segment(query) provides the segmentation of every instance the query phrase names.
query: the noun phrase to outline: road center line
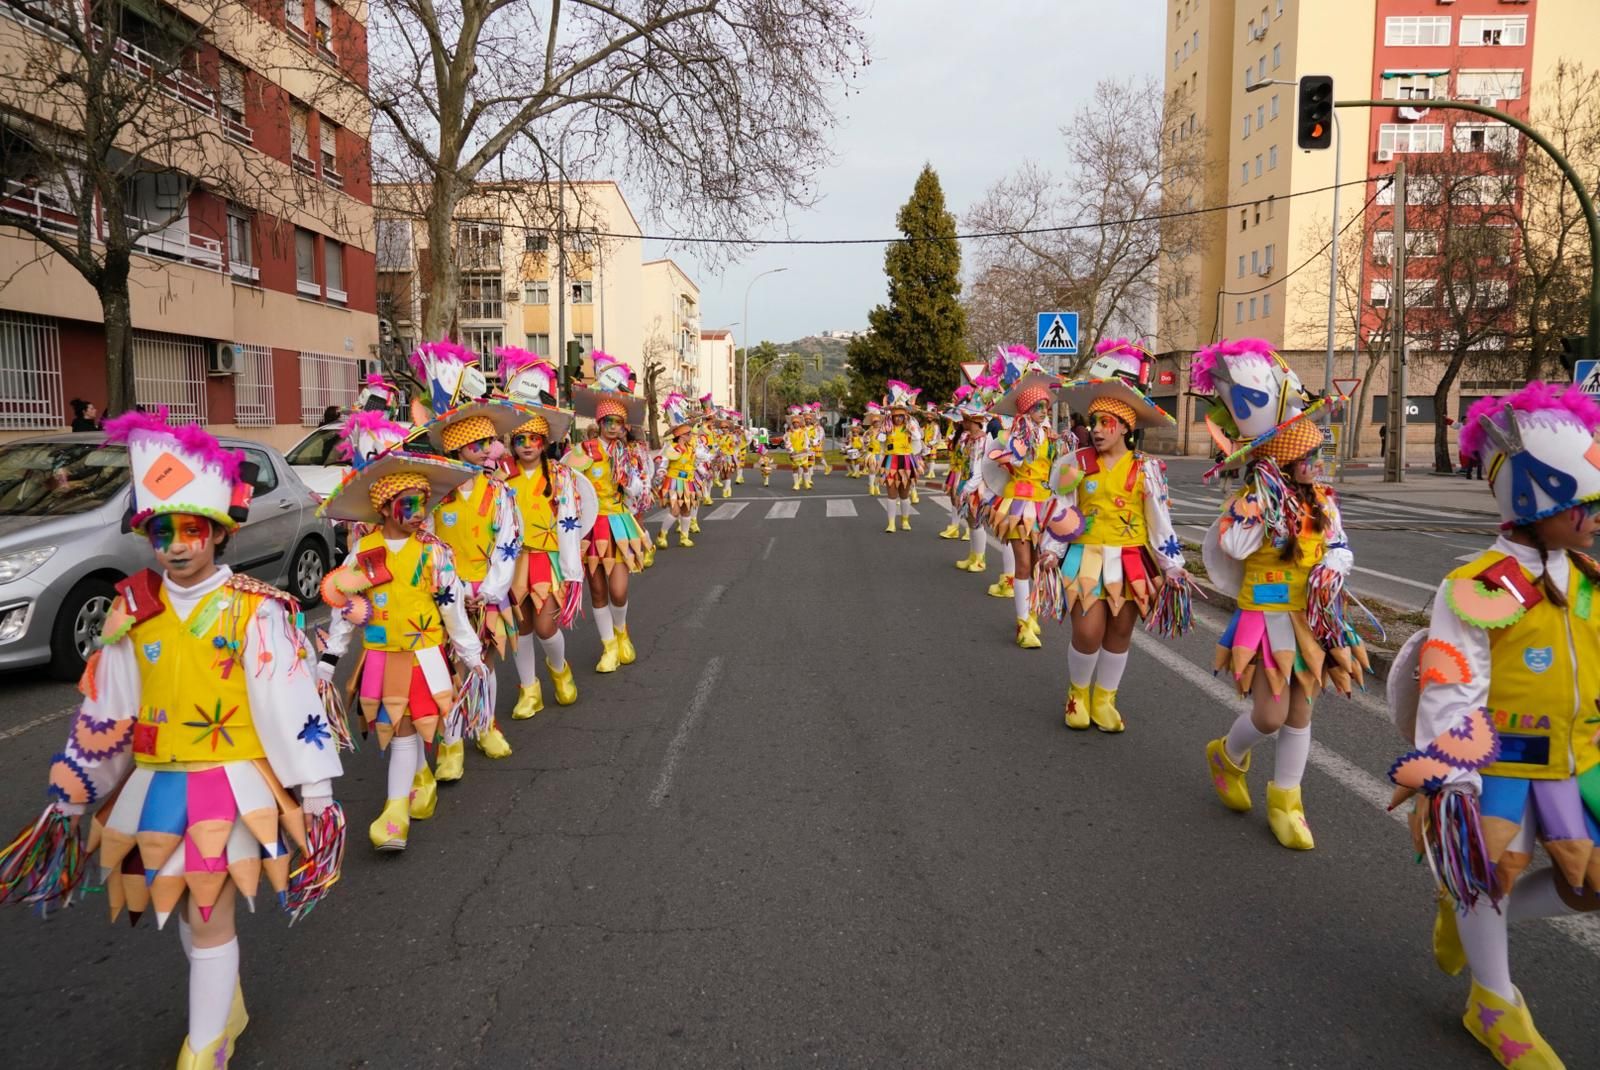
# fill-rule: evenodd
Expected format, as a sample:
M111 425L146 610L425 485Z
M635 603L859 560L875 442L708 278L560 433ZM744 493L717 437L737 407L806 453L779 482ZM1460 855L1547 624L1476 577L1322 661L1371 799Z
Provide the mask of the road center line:
M770 556L776 541L777 536L771 536L768 540L764 548L761 559L766 561Z
M709 660L699 680L686 712L667 748L663 760L660 776L648 799L648 805L651 809L658 808L670 792L675 772L685 750L690 732L703 715L722 668L722 657L718 654Z
M703 627L710 611L721 599L726 592L727 588L725 584L715 584L707 589L706 593L685 620L685 628L697 629Z
M68 716L76 712L79 707L74 705L58 711L40 716L33 719L0 731L0 742L14 738L34 728Z
M1310 748L1309 763L1401 825L1408 823L1406 808L1387 809L1393 792L1384 782L1314 739ZM1243 708L1242 698L1232 686L1206 672L1183 657L1180 653L1145 633L1136 631L1133 638L1136 644L1166 667L1227 707ZM1560 931L1586 950L1600 956L1600 918L1593 915L1569 915L1549 920Z
M1425 583L1408 578L1360 566L1352 566L1354 571L1396 582L1433 593L1437 591L1439 585L1435 583Z

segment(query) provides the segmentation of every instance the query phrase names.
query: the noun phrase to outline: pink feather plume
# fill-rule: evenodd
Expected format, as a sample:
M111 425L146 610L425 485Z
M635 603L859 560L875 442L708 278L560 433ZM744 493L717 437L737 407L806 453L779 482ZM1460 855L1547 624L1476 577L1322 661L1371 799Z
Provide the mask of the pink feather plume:
M1267 340L1246 338L1234 340L1224 340L1202 349L1195 354L1191 368L1191 387L1202 393L1213 394L1217 392L1217 384L1213 373L1218 361L1231 358L1224 363L1270 362L1275 349Z
M1600 406L1576 386L1536 381L1509 395L1482 398L1469 409L1460 432L1460 449L1463 454L1480 456L1488 441L1487 431L1483 427L1482 418L1496 416L1508 404L1518 413L1548 413L1559 419L1570 418L1592 434L1600 427Z
M244 458L242 451L224 449L214 437L197 424L187 424L174 427L167 422L167 409L161 406L155 413L131 411L105 421L103 427L108 442L131 443L136 436L161 436L173 438L181 450L198 458L202 464L216 470L230 481L237 481Z

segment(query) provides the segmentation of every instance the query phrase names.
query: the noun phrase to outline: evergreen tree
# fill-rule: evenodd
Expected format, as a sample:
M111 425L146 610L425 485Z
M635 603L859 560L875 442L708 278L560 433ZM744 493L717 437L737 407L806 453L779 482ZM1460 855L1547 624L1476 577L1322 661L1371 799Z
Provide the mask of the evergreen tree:
M961 257L954 216L947 211L939 179L929 164L919 174L911 196L897 215L897 228L910 240L891 242L885 254L885 271L888 278L888 304L875 307L868 315L870 332L851 341L848 352L856 404L881 397L887 379L899 379L921 389L924 402L938 404L948 398L960 381L960 364L968 355L964 344L965 314L959 301Z

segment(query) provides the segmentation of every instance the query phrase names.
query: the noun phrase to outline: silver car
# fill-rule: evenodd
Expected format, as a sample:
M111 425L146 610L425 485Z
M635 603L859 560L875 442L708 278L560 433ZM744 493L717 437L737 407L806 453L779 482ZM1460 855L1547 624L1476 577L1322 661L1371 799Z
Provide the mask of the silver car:
M77 680L99 636L117 581L155 563L145 540L122 532L122 519L130 505L128 458L124 446L105 443L102 432L84 432L0 443L0 670L45 664L58 679ZM315 603L335 545L332 524L315 516L316 499L277 450L252 441L227 438L221 444L242 451L259 470L248 521L230 540L223 559L236 571L246 572L293 593L307 608Z

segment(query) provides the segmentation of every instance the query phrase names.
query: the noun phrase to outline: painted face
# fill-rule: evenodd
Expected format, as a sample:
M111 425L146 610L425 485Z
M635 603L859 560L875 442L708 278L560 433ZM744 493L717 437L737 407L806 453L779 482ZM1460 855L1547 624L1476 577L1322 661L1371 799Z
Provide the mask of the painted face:
M146 535L158 562L173 580L181 585L201 577L215 566L215 527L210 519L189 514L166 514L152 518L146 528Z
M598 421L603 436L609 440L616 441L620 440L624 437L626 427L624 419L619 416L609 415Z
M1027 410L1027 415L1036 423L1045 423L1049 416L1050 404L1047 400L1042 400L1037 402Z
M427 494L420 490L406 490L391 500L388 507L388 517L398 527L410 535L420 529L427 516Z
M1596 535L1600 530L1600 502L1591 502L1538 521L1534 526L1549 551L1573 550L1582 551L1588 550L1594 544Z
M1092 413L1090 427L1091 441L1097 450L1103 452L1113 448L1122 441L1127 429L1120 419L1106 412Z
M489 465L499 458L503 452L503 444L497 439L491 438L463 445L458 451L460 458L468 463L484 467Z
M542 455L546 446L546 440L544 436L536 433L525 432L513 435L511 442L512 450L519 461L530 463L538 460Z
M1320 452L1312 452L1294 462L1290 467L1290 478L1296 483L1304 485L1312 484L1324 476L1326 467L1320 456Z

